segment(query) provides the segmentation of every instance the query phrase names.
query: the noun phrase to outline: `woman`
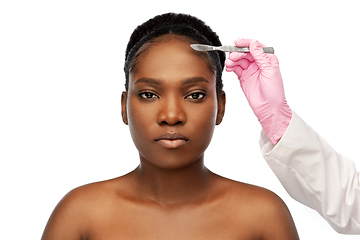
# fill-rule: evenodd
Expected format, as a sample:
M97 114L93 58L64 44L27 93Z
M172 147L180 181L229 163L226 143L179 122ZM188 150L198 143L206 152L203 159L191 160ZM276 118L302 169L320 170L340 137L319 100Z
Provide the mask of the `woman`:
M45 229L42 239L226 239L298 239L296 229L287 207L274 193L262 188L230 180L212 173L204 165L204 152L211 140L215 126L221 123L225 109L225 94L222 90L221 76L224 65L225 55L217 52L203 53L193 51L189 44L198 43L217 45L221 44L216 34L201 21L191 16L171 13L158 16L138 27L131 36L127 50L125 68L126 78L125 91L122 95L122 112L123 122L128 125L135 145L139 151L140 163L136 169L126 175L107 181L89 184L73 190L64 197L55 209Z

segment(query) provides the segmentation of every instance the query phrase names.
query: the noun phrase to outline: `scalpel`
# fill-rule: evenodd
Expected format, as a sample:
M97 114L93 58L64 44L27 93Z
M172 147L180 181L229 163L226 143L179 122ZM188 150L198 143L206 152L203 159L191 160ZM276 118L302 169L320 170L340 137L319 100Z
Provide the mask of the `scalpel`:
M249 52L249 48L247 47L226 46L213 46L201 44L193 44L189 45L195 50L200 51L214 51L216 50L226 52ZM274 54L274 48L272 47L263 47L264 53L267 53Z

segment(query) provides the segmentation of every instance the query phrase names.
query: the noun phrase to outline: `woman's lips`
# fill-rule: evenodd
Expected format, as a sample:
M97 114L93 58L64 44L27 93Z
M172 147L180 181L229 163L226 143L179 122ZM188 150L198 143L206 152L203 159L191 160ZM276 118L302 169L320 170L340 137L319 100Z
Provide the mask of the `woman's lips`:
M157 143L163 147L172 149L174 148L178 148L182 146L188 142L182 139L171 140L167 139L162 139L155 142Z
M167 133L163 135L156 139L155 138L155 142L159 144L160 146L171 149L178 148L182 146L188 142L188 139L180 134L178 133Z

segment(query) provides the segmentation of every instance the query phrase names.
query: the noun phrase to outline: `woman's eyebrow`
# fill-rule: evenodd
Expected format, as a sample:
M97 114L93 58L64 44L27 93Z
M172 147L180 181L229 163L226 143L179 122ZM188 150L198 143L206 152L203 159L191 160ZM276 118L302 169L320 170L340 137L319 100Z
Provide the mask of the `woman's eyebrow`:
M200 82L204 82L209 83L209 81L202 77L191 77L186 79L182 82L182 86L196 83ZM135 81L135 84L142 83L157 85L161 85L162 84L159 80L151 78L140 78Z
M189 78L185 80L182 84L182 86L190 84L198 83L199 82L204 82L209 83L209 81L202 77L191 77L193 78Z
M136 80L135 83L136 84L140 83L144 83L156 85L161 85L161 81L151 78L140 78Z

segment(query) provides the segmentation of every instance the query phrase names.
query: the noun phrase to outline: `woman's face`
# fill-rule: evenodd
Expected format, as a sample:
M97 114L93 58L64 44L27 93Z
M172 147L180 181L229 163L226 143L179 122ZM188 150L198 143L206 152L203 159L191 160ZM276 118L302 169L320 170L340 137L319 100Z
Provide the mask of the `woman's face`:
M216 90L216 80L214 72L210 70L205 56L193 50L188 42L171 37L151 45L139 56L135 67L130 74L128 92L122 95L122 112L124 122L129 125L132 138L140 154L141 161L145 160L159 167L171 169L183 167L190 164L203 157L204 152L211 140L215 125L220 124L224 113L225 103L225 96L223 92L217 99Z

